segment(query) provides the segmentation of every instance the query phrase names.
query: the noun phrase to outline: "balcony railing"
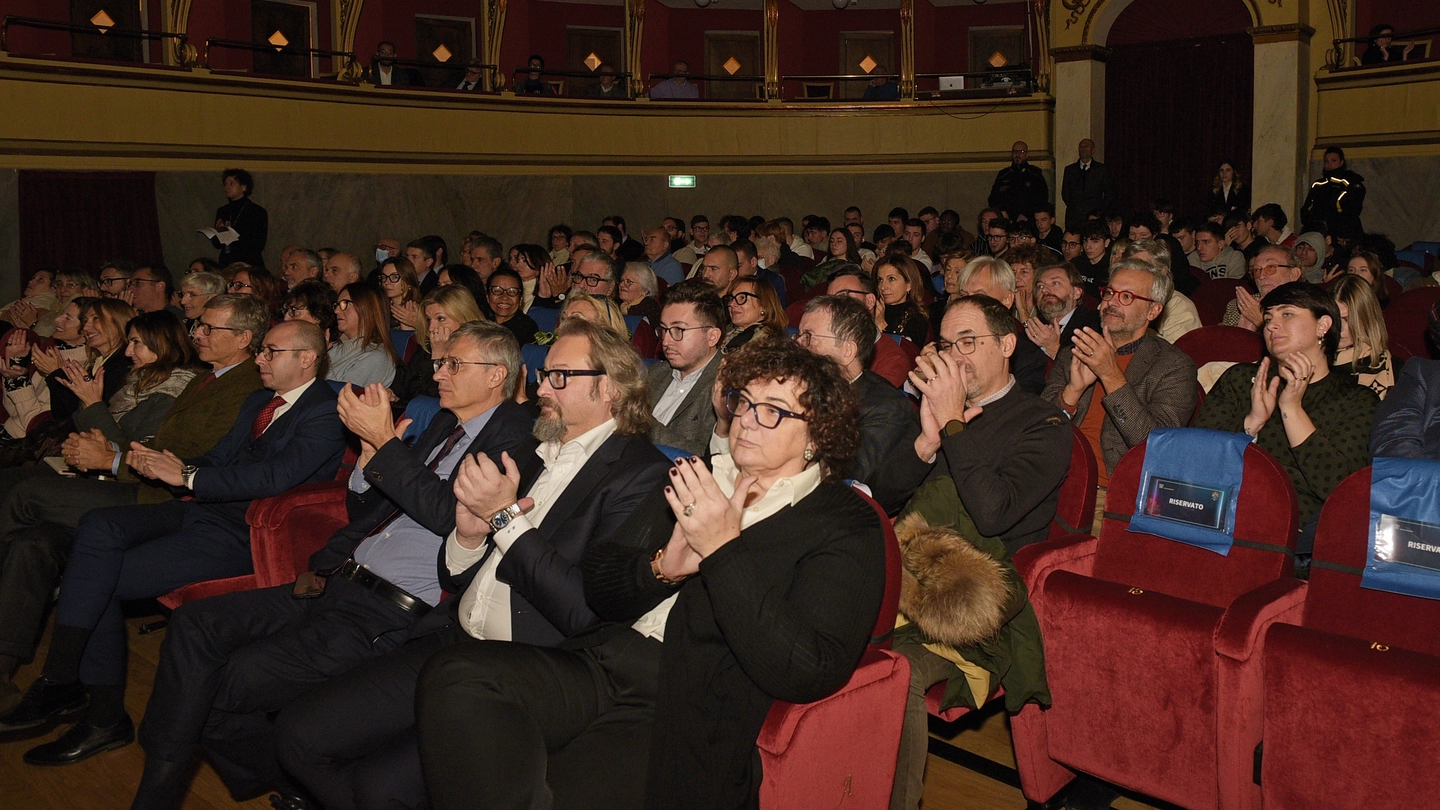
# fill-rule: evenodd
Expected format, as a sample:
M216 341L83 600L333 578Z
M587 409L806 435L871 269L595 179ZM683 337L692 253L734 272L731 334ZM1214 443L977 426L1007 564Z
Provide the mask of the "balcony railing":
M12 27L34 30L43 30L120 39L139 40L147 45L152 40L168 41L172 43L174 60L177 67L191 67L195 62L195 52L185 33L178 33L71 23L64 21L8 15L0 23L0 50L11 55L22 55L11 52L10 31ZM109 59L91 56L76 56L72 54L69 58L108 62L144 64L135 60L120 58Z
M1370 44L1374 38L1367 36L1345 38L1332 39L1332 49L1326 53L1327 66L1332 70L1386 66L1398 64L1390 61L1369 65L1360 64L1358 55L1354 53L1354 46L1360 44ZM1423 39L1423 54L1405 61L1421 61L1431 59L1431 41L1427 39L1440 33L1440 26L1392 33L1392 47L1414 43L1419 46L1417 39Z

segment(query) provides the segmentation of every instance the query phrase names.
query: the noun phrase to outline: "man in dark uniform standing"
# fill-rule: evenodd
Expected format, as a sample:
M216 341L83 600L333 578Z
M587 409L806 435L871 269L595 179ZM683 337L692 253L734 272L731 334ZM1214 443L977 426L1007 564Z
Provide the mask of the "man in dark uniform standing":
M1012 145L1012 165L1001 170L997 175L988 199L989 206L1004 213L1011 220L1023 218L1032 222L1036 210L1050 201L1048 185L1040 169L1028 163L1028 145L1021 140Z

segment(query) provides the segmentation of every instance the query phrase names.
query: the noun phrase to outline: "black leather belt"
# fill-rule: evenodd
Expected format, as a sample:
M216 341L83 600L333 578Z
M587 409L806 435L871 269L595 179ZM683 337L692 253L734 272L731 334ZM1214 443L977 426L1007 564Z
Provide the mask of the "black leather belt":
M417 617L424 615L431 609L430 605L379 577L350 558L337 570L331 575L347 579L385 599L392 602L404 610L414 613Z

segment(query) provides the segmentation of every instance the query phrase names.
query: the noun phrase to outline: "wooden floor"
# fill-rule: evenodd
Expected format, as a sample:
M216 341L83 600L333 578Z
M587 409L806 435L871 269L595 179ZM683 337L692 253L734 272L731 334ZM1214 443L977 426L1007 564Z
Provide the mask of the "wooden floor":
M925 810L1022 810L1027 806L1014 775L1014 759L1007 716L999 708L973 714L952 725L935 723L925 785ZM21 759L26 749L55 738L64 729L58 728L39 738L15 739L15 735L0 735L0 808L7 810L125 810L133 797L143 768L143 753L137 743L72 766L52 769L28 766ZM141 617L128 620L130 635L129 687L125 704L137 724L148 701L164 632L141 636L137 632L139 625L156 617ZM224 808L267 810L271 805L263 798L241 804L233 801L210 766L201 764L184 806L185 810L217 810ZM48 627L35 662L21 669L15 681L24 687L38 675L50 637ZM1151 806L1123 797L1112 806L1121 810L1145 810Z

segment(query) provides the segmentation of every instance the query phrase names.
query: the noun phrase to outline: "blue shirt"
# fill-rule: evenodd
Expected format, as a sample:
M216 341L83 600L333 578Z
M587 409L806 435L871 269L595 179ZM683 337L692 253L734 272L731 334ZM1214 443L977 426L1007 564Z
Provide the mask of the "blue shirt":
M357 562L388 582L433 606L438 603L441 595L436 560L445 538L431 532L403 512L379 534L368 537L358 546L353 556ZM435 472L441 479L449 480L468 448L495 412L494 407L462 423L466 435L436 466ZM362 493L371 488L358 465L350 478L349 486L352 491ZM443 447L443 442L426 459L427 465Z
M661 257L650 262L649 265L656 275L662 278L669 284L673 285L682 282L685 277L685 270L677 259L671 254L667 253Z

